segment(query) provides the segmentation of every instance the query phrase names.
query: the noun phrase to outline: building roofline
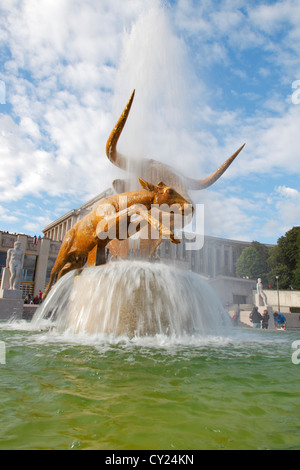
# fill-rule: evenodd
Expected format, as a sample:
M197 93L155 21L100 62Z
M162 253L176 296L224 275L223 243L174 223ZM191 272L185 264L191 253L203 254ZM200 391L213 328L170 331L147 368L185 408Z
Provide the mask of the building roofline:
M77 208L78 209L73 209L59 218L55 220L42 229L43 234L55 226L61 223L65 220L72 216L76 216L77 215L82 211L91 206L105 197L106 197L112 194L112 190L113 189L109 188L96 196Z
M226 242L230 243L234 242L234 243L243 245L243 244L247 245L251 245L253 243L253 239L252 241L248 240L239 240L228 238L219 237L213 236L207 234L203 234L204 239L222 243L226 243ZM265 246L269 248L276 246L277 245L264 243L258 242ZM195 233L183 230L184 233L188 233L196 236L198 234L196 233Z
M76 209L72 209L72 210L62 216L49 224L43 229L42 230L43 234L44 233L51 229L53 226L58 224L62 222L66 219L73 215L76 215L77 210Z

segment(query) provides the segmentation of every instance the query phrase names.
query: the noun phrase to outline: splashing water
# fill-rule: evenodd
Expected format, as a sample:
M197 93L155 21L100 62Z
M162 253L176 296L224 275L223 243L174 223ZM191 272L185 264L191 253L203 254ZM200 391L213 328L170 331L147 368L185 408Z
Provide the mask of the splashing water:
M33 327L39 327L44 321L55 322L56 329L61 332L97 334L101 333L117 335L142 336L161 334L171 336L178 336L195 333L204 334L212 333L217 334L221 333L229 322L223 311L222 305L209 285L197 274L181 270L164 264L141 261L118 261L102 266L84 269L79 276L76 271L67 274L55 285L45 303L39 308L32 321Z
M131 190L139 189L139 185L136 173L140 174L145 158L158 160L162 163L170 165L180 173L194 174L195 170L193 162L197 162L197 171L199 171L199 157L201 153L195 138L196 134L192 131L196 122L198 127L201 116L197 111L197 119L191 109L195 109L195 102L204 103L207 95L202 89L199 78L196 79L190 63L188 50L184 42L175 34L168 13L168 8L164 7L160 1L152 0L144 10L130 29L124 31L122 49L116 77L113 108L113 115L118 116L135 88L136 93L129 117L119 143L119 151L127 158L128 172L126 179ZM151 181L155 184L163 178L159 177L157 181ZM123 171L120 178L124 178Z

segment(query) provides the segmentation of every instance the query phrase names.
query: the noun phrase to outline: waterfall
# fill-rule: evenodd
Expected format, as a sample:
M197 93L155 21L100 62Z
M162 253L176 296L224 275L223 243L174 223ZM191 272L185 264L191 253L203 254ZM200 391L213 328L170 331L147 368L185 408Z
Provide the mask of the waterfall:
M220 334L229 323L228 319L219 300L211 287L197 274L160 263L153 263L145 261L131 261L125 260L85 269L79 275L76 270L67 274L54 286L45 302L37 311L32 321L34 326L40 327L45 320L55 325L59 332L67 331L72 334L80 333L97 334L101 333L117 335L140 336L161 334L178 336L195 333L204 334Z

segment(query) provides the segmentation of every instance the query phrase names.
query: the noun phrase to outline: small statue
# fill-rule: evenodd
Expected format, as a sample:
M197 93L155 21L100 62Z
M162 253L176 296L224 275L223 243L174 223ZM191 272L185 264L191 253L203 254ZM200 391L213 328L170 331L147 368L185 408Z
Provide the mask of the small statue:
M14 244L14 248L9 249L7 253L6 267L8 267L10 271L10 275L9 288L11 290L19 290L20 288L21 275L22 271L24 256L24 252L21 248L21 243L17 241Z
M262 283L261 278L258 278L257 283L257 293L260 299L261 298L262 300L265 307L267 304L267 297L263 290L263 286Z

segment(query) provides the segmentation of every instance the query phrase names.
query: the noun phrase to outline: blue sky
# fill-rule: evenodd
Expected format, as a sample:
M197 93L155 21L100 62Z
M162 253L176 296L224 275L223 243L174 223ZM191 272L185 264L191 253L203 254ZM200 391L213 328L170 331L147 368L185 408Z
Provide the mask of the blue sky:
M174 166L177 170L191 177L203 178L213 171L245 142L246 147L221 180L208 190L191 194L194 201L205 206L205 234L272 244L300 221L300 151L300 2L296 0L265 1L227 0L168 0L59 0L1 0L0 12L0 229L37 236L47 224L106 189L121 172L114 168L105 155L106 140L132 91L136 89L135 101L127 124L118 146L122 153L151 157Z

